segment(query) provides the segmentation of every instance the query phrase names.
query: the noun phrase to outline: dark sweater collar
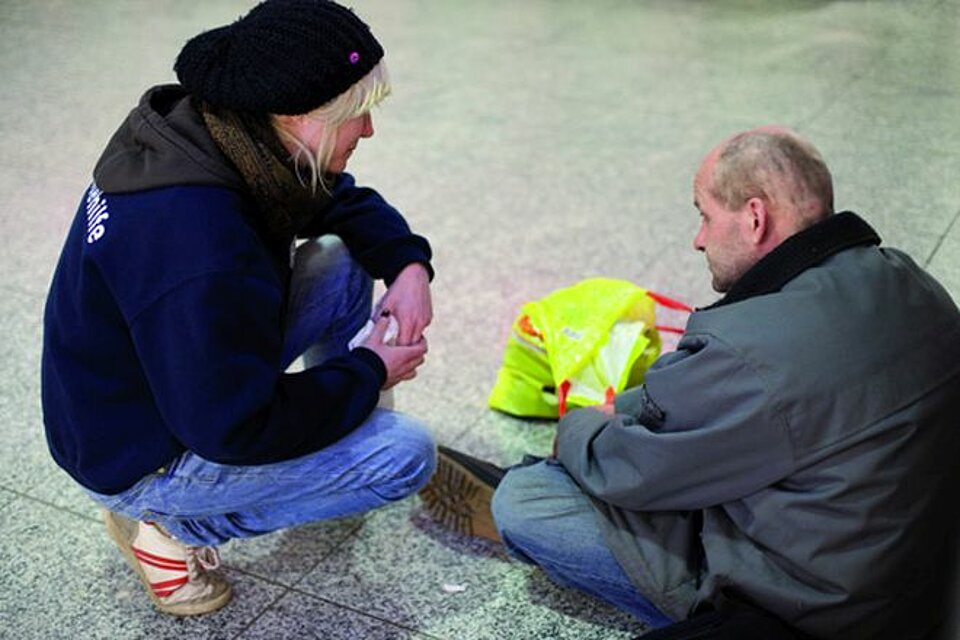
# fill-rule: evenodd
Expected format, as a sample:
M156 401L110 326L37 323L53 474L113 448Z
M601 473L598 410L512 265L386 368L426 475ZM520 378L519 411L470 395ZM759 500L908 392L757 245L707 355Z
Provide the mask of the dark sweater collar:
M741 301L751 297L777 292L788 282L807 269L848 248L865 245L879 245L881 241L876 232L862 219L854 213L849 211L836 214L790 237L761 259L738 280L723 298L704 309L710 309Z

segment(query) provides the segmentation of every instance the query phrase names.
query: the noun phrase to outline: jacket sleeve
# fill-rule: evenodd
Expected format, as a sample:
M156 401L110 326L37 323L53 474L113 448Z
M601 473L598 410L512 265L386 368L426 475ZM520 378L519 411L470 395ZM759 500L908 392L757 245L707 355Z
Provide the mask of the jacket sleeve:
M217 273L197 277L178 286L141 312L131 324L131 335L160 415L177 439L188 449L211 461L234 464L261 464L300 456L317 450L343 437L360 424L375 407L386 374L382 362L374 353L361 348L300 373L288 374L281 371L281 289L276 282L234 273Z
M787 428L773 406L760 373L719 340L711 336L687 334L681 341L676 352L661 357L647 373L645 385L627 391L616 397L614 417L588 407L568 414L558 425L558 456L566 468L587 493L613 505L632 510L683 510L698 509L743 497L788 475L794 463Z
M357 186L351 174L343 173L338 176L333 188L330 204L299 234L304 237L318 236L327 233L337 234L343 241L353 256L374 279L382 279L390 284L404 267L415 262L423 263L433 278L433 271L430 262L432 256L431 247L425 238L412 233L407 223L400 213L372 189Z

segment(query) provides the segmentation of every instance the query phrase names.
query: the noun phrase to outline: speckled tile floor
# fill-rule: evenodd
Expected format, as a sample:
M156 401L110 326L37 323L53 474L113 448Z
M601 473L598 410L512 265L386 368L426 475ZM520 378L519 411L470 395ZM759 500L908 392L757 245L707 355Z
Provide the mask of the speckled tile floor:
M427 419L440 440L507 463L550 446L550 424L517 422L485 407L511 321L522 303L589 276L623 277L702 306L713 299L702 258L690 249L697 222L689 185L703 152L731 132L766 122L797 128L819 147L834 171L838 207L855 209L875 225L888 244L906 249L960 299L960 0L817 1L601 0L355 0L351 5L371 24L386 48L395 92L376 114L377 136L363 143L350 166L359 181L379 188L435 246L435 312L429 361L416 381L398 389L398 407ZM224 547L223 554L237 597L223 612L190 621L155 614L103 531L93 506L50 461L45 448L39 406L40 317L45 291L71 215L104 142L147 85L172 80L172 60L187 37L245 14L253 2L236 0L29 0L0 0L0 232L5 239L0 272L0 384L0 563L6 588L0 591L0 638L218 638L625 639L645 631L642 625L608 607L550 584L539 572L507 562L497 548L452 537L430 523L415 497L362 518L318 524Z

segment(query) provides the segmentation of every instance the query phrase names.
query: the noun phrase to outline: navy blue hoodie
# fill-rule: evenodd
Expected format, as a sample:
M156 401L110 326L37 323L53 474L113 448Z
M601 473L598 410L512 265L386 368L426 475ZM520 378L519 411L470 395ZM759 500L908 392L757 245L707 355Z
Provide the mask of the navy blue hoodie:
M289 374L282 371L281 354L289 272L289 240L271 240L259 231L261 217L239 174L213 142L191 100L178 85L150 89L111 140L94 171L94 181L82 199L55 272L45 309L42 369L42 401L48 443L55 460L82 485L105 495L120 492L188 450L217 463L251 465L280 461L313 452L341 438L361 423L375 407L387 371L377 355L362 348L303 372ZM338 176L330 201L300 235L337 234L371 277L391 282L403 267L415 261L429 266L430 248L426 240L411 233L402 216L373 190L357 187L349 174Z

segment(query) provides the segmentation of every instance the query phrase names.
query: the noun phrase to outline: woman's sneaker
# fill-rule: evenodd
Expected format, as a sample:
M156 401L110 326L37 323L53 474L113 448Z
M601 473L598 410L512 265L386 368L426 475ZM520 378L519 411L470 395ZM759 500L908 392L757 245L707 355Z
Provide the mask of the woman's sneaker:
M152 523L134 521L111 511L104 511L103 516L109 534L119 547L127 563L134 569L157 608L167 613L182 616L199 615L214 611L224 606L232 596L231 586L221 575L213 571L219 567L219 556L215 547L192 547L178 542Z
M501 541L492 516L490 505L495 490L506 471L493 464L443 446L439 446L436 471L429 482L419 493L429 514L442 525L459 533L489 539L497 542Z

